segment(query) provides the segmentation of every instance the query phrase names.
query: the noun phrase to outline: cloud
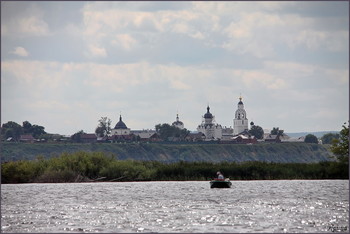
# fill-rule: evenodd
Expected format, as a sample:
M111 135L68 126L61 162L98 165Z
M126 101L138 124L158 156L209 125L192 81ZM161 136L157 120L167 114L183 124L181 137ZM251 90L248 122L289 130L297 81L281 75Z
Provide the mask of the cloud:
M32 2L25 3L11 2L3 3L2 14L1 18L2 20L1 26L2 30L2 36L30 37L34 36L35 37L46 36L50 35L50 32L48 24L44 19L44 12L36 3Z
M27 50L22 47L17 47L10 53L17 55L21 57L27 57L29 54Z
M33 17L23 18L14 21L7 24L2 25L2 35L5 36L15 35L20 36L36 36L34 37L46 36L50 35L50 30L49 32L48 24L43 20L35 16L31 16Z
M131 36L128 34L120 34L115 37L115 40L112 41L113 46L114 45L120 47L123 49L128 50L132 49L133 47L137 45L137 40L136 40Z
M231 126L239 94L243 95L249 117L262 126L279 124L281 128L305 128L317 121L319 126L336 126L336 122L342 123L348 114L348 55L348 10L343 10L348 3L292 2L200 2L108 2L44 3L40 2L20 3L4 2L2 18L2 50L2 73L4 120L14 120L23 116L28 116L55 128L55 132L80 130L93 131L100 116L108 116L117 121L119 112L123 111L126 123L132 128L153 128L154 124L174 121L178 108L181 120L193 131L200 122L209 102L218 123ZM335 114L332 120L327 114L327 121L320 118L328 106ZM45 112L45 119L41 118L40 112ZM308 117L301 121L298 116Z
M107 53L105 48L99 46L93 45L89 45L88 50L87 56L90 57L102 58L107 56Z
M47 23L40 19L34 16L30 17L19 20L19 32L21 33L38 36L43 36L48 35L49 31Z
M346 43L349 39L348 32L344 31L332 32L321 31L311 30L302 30L297 34L293 40L289 40L288 43L290 47L294 48L299 45L304 45L308 49L313 51L321 48L336 52L337 51L343 51L348 48L348 44Z

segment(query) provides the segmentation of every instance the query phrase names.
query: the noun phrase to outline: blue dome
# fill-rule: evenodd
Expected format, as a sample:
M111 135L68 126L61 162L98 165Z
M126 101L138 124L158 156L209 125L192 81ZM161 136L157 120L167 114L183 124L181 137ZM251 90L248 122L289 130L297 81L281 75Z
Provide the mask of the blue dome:
M114 129L127 129L127 128L126 124L122 121L122 117L120 116L119 122L116 124Z
M210 108L208 105L207 109L207 113L205 113L204 118L213 118L213 115L209 112Z

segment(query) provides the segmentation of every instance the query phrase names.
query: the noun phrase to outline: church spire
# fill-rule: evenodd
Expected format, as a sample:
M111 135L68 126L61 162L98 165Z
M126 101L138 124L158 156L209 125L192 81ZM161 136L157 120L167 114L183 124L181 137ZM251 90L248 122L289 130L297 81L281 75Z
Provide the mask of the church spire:
M242 98L242 96L240 94L239 100L240 100L238 104L239 105L243 105Z

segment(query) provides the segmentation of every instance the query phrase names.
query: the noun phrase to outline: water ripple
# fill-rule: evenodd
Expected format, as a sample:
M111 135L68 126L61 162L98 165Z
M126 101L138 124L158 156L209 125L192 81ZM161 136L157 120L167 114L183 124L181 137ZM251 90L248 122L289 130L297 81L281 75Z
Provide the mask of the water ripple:
M2 203L1 210L2 232L74 232L79 233L102 232L229 232L327 232L333 229L347 227L349 220L348 181L334 180L330 181L233 181L233 189L209 189L209 182L162 182L104 183L60 184L36 184L2 185Z

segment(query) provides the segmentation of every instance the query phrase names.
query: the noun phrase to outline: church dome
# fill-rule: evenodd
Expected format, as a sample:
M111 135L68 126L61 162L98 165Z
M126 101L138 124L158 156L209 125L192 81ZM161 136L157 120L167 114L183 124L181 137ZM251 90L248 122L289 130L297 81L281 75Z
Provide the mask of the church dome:
M240 100L238 104L241 105L243 105L242 99L241 95L239 99L240 99Z
M213 115L209 112L210 108L208 105L207 109L207 113L205 113L204 118L213 118Z
M183 125L183 122L181 121L176 121L171 124L173 125Z
M183 125L183 122L179 120L178 114L177 113L176 121L171 124L174 126L179 125Z
M126 124L122 121L122 117L120 116L119 122L116 124L114 129L127 129L127 128Z

